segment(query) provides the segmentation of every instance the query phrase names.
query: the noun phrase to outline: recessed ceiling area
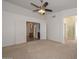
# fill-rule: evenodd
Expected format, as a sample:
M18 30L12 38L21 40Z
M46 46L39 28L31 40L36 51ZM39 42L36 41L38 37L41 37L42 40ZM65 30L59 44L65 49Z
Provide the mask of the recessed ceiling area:
M43 0L45 3L47 1L49 3L47 7L48 8L53 10L53 12L56 12L61 11L67 9L77 8L77 0ZM30 3L32 2L39 6L40 6L41 3L40 0L3 0L9 2L22 7L32 11L33 10L37 9L36 8L32 6L31 5Z

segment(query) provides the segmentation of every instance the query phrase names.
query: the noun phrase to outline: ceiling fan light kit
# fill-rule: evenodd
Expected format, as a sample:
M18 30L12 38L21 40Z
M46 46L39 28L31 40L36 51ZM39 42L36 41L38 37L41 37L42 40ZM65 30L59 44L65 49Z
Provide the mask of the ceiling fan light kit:
M39 14L44 15L45 14L45 10L41 9L37 12L39 12Z
M45 15L46 12L52 12L52 10L50 9L46 9L47 5L48 7L48 2L44 2L44 3L43 5L43 0L40 0L41 4L41 6L39 6L33 3L30 4L34 6L39 9L34 10L32 11L37 12L42 15Z

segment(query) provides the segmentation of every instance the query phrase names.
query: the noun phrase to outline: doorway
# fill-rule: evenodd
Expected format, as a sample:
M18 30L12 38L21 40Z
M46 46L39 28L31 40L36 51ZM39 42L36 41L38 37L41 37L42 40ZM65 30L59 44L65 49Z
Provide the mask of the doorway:
M69 17L65 17L64 20L64 35L65 43L75 42L76 40L76 39L75 36L76 38L75 31L75 25L77 18L76 20L76 16L67 16Z
M40 39L40 23L32 22L26 22L26 27L27 31L26 35L27 33L26 37L27 35L27 40L26 38L27 42L31 41L38 40Z

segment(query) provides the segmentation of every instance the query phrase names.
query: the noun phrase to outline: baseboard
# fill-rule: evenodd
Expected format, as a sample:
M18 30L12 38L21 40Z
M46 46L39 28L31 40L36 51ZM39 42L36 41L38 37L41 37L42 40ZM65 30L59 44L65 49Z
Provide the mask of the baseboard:
M62 41L54 40L50 39L46 39L49 40L53 41L64 44L64 42Z
M18 45L16 46L23 44L28 43L26 42L22 42L18 43L10 45L2 46L2 48L14 46Z

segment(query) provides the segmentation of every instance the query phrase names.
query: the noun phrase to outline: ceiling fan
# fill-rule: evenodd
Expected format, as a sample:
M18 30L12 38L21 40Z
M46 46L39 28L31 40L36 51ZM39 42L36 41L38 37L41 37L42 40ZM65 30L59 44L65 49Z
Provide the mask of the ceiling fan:
M43 4L43 0L40 0L41 4L41 6L39 6L31 2L31 5L35 6L37 9L32 11L37 12L41 14L42 15L43 15L47 12L52 12L53 10L45 8L48 6L48 2L44 2Z

